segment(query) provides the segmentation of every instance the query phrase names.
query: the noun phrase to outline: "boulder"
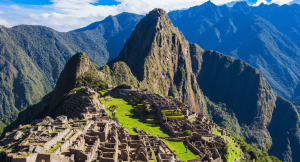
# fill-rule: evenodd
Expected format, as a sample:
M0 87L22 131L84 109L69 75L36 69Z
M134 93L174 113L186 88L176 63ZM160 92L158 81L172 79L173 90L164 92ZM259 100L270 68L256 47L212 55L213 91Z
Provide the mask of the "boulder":
M53 122L54 121L51 117L47 116L46 118L45 116L46 121Z
M64 123L66 123L68 121L67 116L63 115L59 116L55 119L59 122Z
M40 146L37 146L34 150L35 153L45 153L44 149Z
M33 151L35 148L35 146L31 145L29 147L29 152L33 152Z

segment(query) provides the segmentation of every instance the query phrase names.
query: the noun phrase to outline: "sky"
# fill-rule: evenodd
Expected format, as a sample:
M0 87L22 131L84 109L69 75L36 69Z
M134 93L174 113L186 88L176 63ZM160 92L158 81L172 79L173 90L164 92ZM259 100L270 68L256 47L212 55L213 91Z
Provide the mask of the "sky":
M31 25L41 25L49 27L61 32L66 32L86 26L94 22L103 20L106 17L110 15L116 15L123 12L129 12L144 15L155 8L162 8L168 12L174 10L186 9L193 6L200 5L206 2L208 0L0 0L0 25L11 27L22 24ZM300 0L246 0L249 5L257 6L261 3L269 4L274 3L281 5L285 4L300 3ZM236 2L241 0L211 0L214 4L219 5L227 4L227 5L231 6Z

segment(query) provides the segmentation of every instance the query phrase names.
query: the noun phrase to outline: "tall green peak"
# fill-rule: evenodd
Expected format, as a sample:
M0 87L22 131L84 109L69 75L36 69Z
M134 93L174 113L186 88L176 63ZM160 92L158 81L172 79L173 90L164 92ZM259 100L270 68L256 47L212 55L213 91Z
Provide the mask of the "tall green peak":
M84 52L78 52L69 59L60 75L54 90L52 100L50 106L50 108L57 104L58 100L65 94L67 93L75 87L75 84L80 75L84 74L87 71L91 68L95 68L91 63L88 56L86 56Z
M152 92L155 92L165 96L171 96L175 97L189 105L193 110L199 110L198 108L202 103L201 95L199 86L197 84L196 79L192 71L190 55L190 45L181 32L175 27L173 25L165 10L159 9L154 9L147 14L136 26L129 39L128 39L118 57L107 64L112 69L114 69L123 64L115 64L118 62L124 62L129 68L132 71L125 74L129 76L133 75L131 82L135 82L135 77L139 83L133 85L138 85L142 88L147 89ZM106 67L101 69L104 74L106 70L107 76L112 76L113 80L118 81L122 80L121 78L120 72L112 73L116 70L109 70ZM108 70L111 73L107 75Z

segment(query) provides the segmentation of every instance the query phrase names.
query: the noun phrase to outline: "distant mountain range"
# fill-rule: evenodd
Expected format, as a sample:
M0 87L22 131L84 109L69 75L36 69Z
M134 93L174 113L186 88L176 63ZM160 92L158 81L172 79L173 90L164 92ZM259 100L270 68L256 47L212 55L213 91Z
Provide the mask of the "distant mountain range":
M269 82L276 93L286 99L291 100L300 95L300 87L299 83L300 71L300 66L299 62L300 58L300 24L299 20L300 16L300 5L295 4L291 5L284 5L280 6L275 4L268 5L262 4L257 7L248 6L246 2L237 2L233 7L223 6L217 6L209 1L202 5L190 8L187 10L174 11L169 13L171 20L183 33L188 41L199 44L204 49L211 49L243 60L259 70Z

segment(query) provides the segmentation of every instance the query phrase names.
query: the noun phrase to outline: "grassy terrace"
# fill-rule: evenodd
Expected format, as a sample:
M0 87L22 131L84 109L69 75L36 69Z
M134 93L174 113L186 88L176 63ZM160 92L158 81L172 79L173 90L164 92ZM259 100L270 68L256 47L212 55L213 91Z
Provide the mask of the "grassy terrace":
M62 145L62 143L58 143L60 142L56 143L56 145L52 148L51 148L45 152L49 153L53 153L58 147Z
M193 117L189 119L190 121L195 119L195 117Z
M228 150L227 154L227 158L226 156L227 161L231 161L230 162L238 159L242 152L242 151L239 147L235 147L239 145L238 144L234 142L233 138L231 137L230 137L224 135L220 135L222 134L216 130L218 129L213 129L214 131L213 133L222 138L224 138L224 136L225 136L226 141L228 141L229 146L227 152Z
M98 92L99 97L102 96L107 92L109 92L107 90L103 90ZM101 94L101 95L100 96L100 94Z
M111 118L112 116L112 115L108 109L106 108L108 108L113 105L117 105L119 107L115 110L117 111L116 116L120 122L120 124L128 130L132 134L136 134L138 133L133 130L133 127L137 127L139 130L143 130L147 132L147 133L151 133L152 135L156 135L160 137L165 137L169 136L160 126L159 124L149 124L145 122L144 121L134 109L132 105L129 104L129 103L122 99L116 98L112 98L112 101L105 101L103 96L100 99L103 104L105 104L106 110L110 113Z
M200 156L193 152L193 151L189 149L188 148L186 153L186 147L184 142L179 142L169 141L165 139L162 140L176 153L176 154L181 161L185 161L195 159Z

